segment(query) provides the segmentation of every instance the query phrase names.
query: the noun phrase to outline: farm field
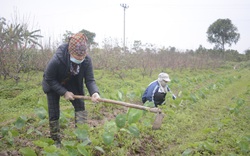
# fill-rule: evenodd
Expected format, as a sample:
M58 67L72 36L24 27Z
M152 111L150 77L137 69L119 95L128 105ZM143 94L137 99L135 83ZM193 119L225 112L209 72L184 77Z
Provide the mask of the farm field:
M4 81L0 78L0 127L1 131L0 136L0 155L67 155L71 156L79 155L132 156L136 155L141 156L183 155L236 155L250 155L250 71L249 67L236 69L230 68L205 69L201 70L179 70L175 71L168 69L165 72L169 73L171 81L169 85L173 93L178 97L175 101L168 92L165 105L159 107L165 115L160 130L152 130L152 126L156 114L140 110L130 109L112 104L104 103L94 104L86 100L86 108L89 113L89 117L88 124L74 130L74 113L73 108L69 102L61 98L61 116L60 120L62 137L63 139L61 148L56 148L49 136L48 118L46 97L41 88L42 73L38 73L30 79L16 84L8 80ZM95 76L97 84L100 90L101 97L116 100L138 104L141 104L141 96L144 90L150 82L156 79L160 71L156 71L150 76L144 76L143 78L137 70L128 71L123 80L107 71L95 70ZM91 146L78 141L78 139L88 135L92 142ZM150 107L151 103L145 103Z

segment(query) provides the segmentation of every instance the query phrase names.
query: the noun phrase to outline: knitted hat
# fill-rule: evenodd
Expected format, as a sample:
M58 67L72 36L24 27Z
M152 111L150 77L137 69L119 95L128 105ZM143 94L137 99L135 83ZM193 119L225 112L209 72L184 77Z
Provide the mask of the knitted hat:
M70 38L68 50L72 57L73 57L78 60L82 60L86 56L87 46L87 40L88 40L85 34L81 33L77 33L75 34Z

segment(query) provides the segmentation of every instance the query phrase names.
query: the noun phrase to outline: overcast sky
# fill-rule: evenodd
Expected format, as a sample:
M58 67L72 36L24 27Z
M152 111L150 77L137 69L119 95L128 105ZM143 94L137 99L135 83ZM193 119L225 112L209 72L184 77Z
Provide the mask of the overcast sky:
M160 46L170 47L175 47L180 50L192 49L195 50L201 45L206 48L211 48L215 46L207 42L207 36L206 32L209 26L218 19L222 19L229 18L237 28L241 36L237 44L234 44L229 48L237 50L241 53L250 48L250 0L122 0L59 0L0 0L0 16L12 21L16 14L22 20L29 23L35 29L40 29L43 37L55 39L61 36L68 30L75 33L83 29L96 33L95 41L102 45L103 38L108 38L117 39L122 45L123 39L124 11L120 4L126 3L130 7L125 11L126 45L130 47L134 40L140 40L144 43L151 43Z

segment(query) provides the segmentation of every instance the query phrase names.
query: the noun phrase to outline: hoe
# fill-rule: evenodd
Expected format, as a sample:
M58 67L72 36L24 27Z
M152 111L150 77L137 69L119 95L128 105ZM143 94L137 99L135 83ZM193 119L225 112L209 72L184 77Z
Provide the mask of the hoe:
M140 105L128 103L126 102L117 101L109 99L101 98L97 101L101 102L114 104L132 108L139 109L152 112L155 113L156 113L156 117L152 127L153 130L156 130L160 128L164 117L164 115L161 110L162 109L157 108L153 108ZM74 95L74 98L78 99L91 100L91 97L88 96Z

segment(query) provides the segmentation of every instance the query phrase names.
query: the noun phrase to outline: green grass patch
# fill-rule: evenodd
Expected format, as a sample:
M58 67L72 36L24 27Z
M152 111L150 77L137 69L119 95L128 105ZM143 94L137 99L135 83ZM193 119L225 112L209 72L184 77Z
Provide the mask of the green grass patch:
M170 75L171 80L170 88L177 96L177 100L172 100L171 94L167 94L166 104L160 107L163 111L165 116L160 130L152 130L152 124L155 118L155 114L149 112L134 110L128 110L123 107L105 103L93 104L89 101L86 101L86 108L89 113L90 125L85 125L75 132L74 125L74 110L70 103L61 98L61 116L60 121L63 140L63 146L60 150L53 146L53 142L49 137L47 106L46 97L42 91L40 84L42 78L41 75L28 82L20 82L17 86L8 81L0 81L1 87L0 101L1 117L0 152L8 151L13 154L16 150L20 153L54 155L135 155L250 155L250 128L249 124L250 114L250 73L248 68L242 68L235 70L232 68L222 68L213 70L186 70L178 71L166 70ZM107 71L95 71L95 75L99 89L100 89L101 97L116 100L140 104L141 102L141 96L144 90L150 82L156 79L160 71L156 71L150 76L142 77L137 69L129 72L121 79ZM92 141L91 145L80 144L77 140L77 137L83 137L88 134Z

